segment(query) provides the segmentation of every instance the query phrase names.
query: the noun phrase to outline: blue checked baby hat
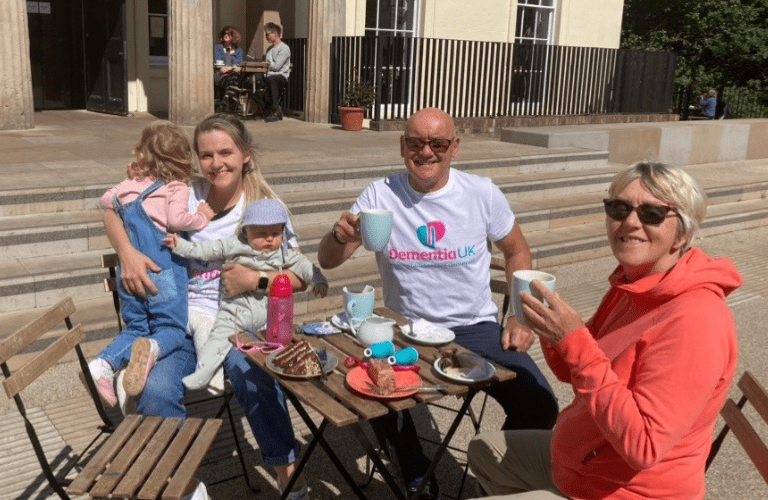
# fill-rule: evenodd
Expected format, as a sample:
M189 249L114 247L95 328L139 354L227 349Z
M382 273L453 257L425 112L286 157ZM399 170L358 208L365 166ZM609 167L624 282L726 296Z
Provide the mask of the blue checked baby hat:
M243 227L253 225L264 226L276 224L287 224L288 218L287 212L281 202L275 199L263 199L252 203L247 206L244 213L243 223Z

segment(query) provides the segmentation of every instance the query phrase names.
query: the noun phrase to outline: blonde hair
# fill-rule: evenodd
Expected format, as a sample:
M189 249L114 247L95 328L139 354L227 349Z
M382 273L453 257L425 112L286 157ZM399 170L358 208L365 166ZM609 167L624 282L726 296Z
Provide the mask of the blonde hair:
M169 121L159 120L149 124L142 130L139 141L134 148L133 154L138 158L134 170L136 177L150 177L163 180L167 183L175 180L187 183L195 171L195 163L191 145L188 136L180 127Z
M251 135L241 120L231 114L217 113L204 118L197 126L194 132L194 151L199 154L198 143L200 135L215 131L220 131L228 134L239 150L250 157L249 161L243 165L242 174L246 205L264 198L280 199L264 178L255 159L255 153Z
M677 237L685 237L685 242L681 249L681 253L688 249L706 214L707 204L707 196L692 176L680 168L666 165L662 163L647 161L640 161L619 172L614 178L608 190L608 197L613 198L625 188L632 181L639 179L649 192L659 199L669 204L674 208L678 215Z

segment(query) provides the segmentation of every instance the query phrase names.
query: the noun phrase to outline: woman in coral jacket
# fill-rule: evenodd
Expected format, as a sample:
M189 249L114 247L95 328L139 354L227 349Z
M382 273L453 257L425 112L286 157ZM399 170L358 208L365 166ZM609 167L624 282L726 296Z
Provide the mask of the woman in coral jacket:
M715 259L689 245L706 212L706 198L696 181L682 170L655 163L640 162L619 173L612 182L605 202L607 237L619 265L609 278L611 287L594 316L584 325L577 311L538 282L533 285L545 298L547 305L524 293L522 299L528 323L540 338L547 362L560 381L572 384L575 397L572 403L560 413L554 431L509 431L481 434L469 446L469 462L482 487L490 494L519 499L703 499L705 495L704 466L717 416L733 379L737 358L737 342L734 322L724 298L743 283L740 274L728 259Z

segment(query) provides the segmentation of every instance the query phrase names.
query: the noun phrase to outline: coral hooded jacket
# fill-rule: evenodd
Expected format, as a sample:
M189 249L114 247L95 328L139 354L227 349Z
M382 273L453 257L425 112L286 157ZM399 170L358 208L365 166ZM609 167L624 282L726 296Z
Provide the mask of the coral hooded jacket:
M704 466L717 416L725 400L736 368L737 342L734 322L724 298L742 284L742 278L730 260L711 258L698 248L686 252L671 270L626 283L620 267L609 278L611 288L586 326L572 332L555 345L542 341L547 363L560 380L572 384L576 399L559 414L551 445L553 478L558 490L574 499L701 499L705 497Z

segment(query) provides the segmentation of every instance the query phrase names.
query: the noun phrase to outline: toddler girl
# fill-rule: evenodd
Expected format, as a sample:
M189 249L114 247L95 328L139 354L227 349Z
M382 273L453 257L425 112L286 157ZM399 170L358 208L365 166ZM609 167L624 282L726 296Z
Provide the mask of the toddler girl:
M144 128L133 153L138 160L128 166L128 178L105 193L101 201L103 209L114 209L121 218L133 246L154 261L161 271L149 274L158 292L155 296L147 292L146 299L128 293L123 286L119 265L117 280L121 304L121 314L127 327L88 365L103 402L110 407L117 403L114 387L114 373L128 362L123 384L126 394L135 396L141 393L149 373L156 360L176 350L183 344L187 329L187 292L188 274L183 259L172 254L161 242L168 232L204 229L214 214L205 201L200 203L195 214L188 212L189 188L187 184L194 170L192 148L184 131L173 123L166 121L156 121Z

